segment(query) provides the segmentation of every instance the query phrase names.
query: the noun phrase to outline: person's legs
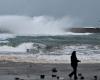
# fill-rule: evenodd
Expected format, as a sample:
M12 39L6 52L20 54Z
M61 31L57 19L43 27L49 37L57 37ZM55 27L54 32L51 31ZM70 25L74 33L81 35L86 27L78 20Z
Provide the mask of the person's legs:
M74 80L77 80L77 67L74 67Z
M73 76L74 72L72 71L69 75L70 78Z
M72 66L73 70L69 75L70 79L74 74L74 68Z

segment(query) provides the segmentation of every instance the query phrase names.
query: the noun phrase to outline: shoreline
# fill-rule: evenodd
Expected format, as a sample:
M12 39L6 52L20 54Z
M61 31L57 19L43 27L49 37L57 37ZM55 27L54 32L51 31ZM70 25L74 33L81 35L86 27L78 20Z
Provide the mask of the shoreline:
M67 55L63 56L65 55L59 56L54 57L56 56L45 56L41 55L43 56L39 55L16 55L12 54L10 55L0 55L0 61L5 61L18 62L22 62L35 63L50 63L48 64L53 63L55 64L56 63L60 64L58 63L60 63L67 64L65 63L70 63L70 55ZM86 64L91 63L92 64L96 63L100 63L100 61L99 56L96 60L95 58L91 59L90 57L86 57L84 56L80 57L80 55L78 55L78 59L82 61L81 62L82 64Z

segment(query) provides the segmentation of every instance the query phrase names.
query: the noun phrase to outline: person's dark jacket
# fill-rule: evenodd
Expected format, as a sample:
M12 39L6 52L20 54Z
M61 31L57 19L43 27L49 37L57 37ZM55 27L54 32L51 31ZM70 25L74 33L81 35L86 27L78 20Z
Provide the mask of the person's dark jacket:
M79 61L80 62L80 60L78 60L76 56L71 56L71 66L73 67L77 67Z

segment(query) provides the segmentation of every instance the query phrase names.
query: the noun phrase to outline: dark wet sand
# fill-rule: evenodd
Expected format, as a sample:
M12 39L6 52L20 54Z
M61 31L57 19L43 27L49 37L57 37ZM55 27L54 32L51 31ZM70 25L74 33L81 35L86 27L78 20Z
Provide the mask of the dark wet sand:
M14 80L15 77L19 77L26 80L41 80L40 77L41 73L42 74L46 75L46 78L43 80L57 80L56 78L52 78L51 75L53 74L51 70L52 68L56 67L58 71L56 74L62 78L65 78L65 80L69 80L68 74L72 71L72 67L71 69L70 64L51 64L35 63L30 63L14 62L5 62L1 61L0 64L0 80ZM79 64L78 69L78 73L82 73L82 74L85 78L85 80L94 80L93 76L96 75L98 76L98 80L100 80L100 64L98 63L91 64L87 63L89 64Z

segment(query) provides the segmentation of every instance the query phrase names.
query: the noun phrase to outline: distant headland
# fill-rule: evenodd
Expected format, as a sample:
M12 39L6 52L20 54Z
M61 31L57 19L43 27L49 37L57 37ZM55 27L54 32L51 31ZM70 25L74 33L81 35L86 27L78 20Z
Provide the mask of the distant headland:
M100 28L70 28L69 30L70 32L79 33L100 33Z

